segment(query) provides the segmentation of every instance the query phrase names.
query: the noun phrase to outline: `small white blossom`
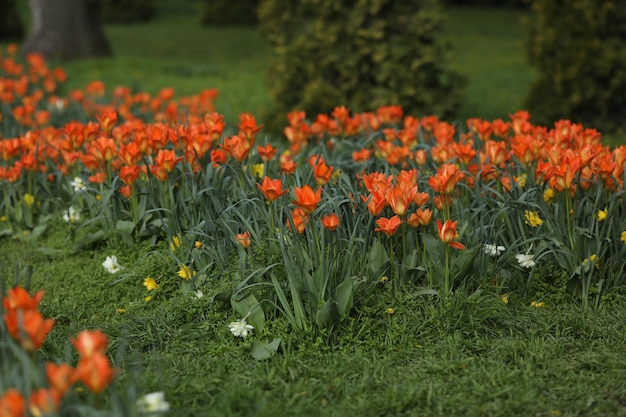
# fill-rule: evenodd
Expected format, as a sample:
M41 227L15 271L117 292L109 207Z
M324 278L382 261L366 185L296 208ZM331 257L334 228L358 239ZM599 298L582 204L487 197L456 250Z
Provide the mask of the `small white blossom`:
M533 255L525 254L517 254L516 257L518 262L521 267L526 268L532 268L535 264L534 260L533 259Z
M204 295L202 291L198 289L199 290L195 290L194 293L195 297L199 299L202 298L203 298Z
M237 337L246 337L250 331L255 328L251 325L247 324L245 318L231 323L228 326L232 334Z
M66 212L65 210L63 217L64 221L68 222L72 222L72 223L77 221L80 220L80 212L73 207L72 205Z
M80 192L86 189L86 185L82 178L78 177L75 177L71 182L70 184L73 188L74 192Z
M493 257L499 256L500 254L506 250L504 246L499 246L491 244L484 244L483 247L483 252Z
M140 412L145 413L150 413L165 412L170 410L170 404L165 400L163 392L160 391L147 394L137 400L137 406Z
M103 267L110 273L115 273L119 272L122 268L119 264L117 259L115 255L111 256L107 256L106 260L102 263Z

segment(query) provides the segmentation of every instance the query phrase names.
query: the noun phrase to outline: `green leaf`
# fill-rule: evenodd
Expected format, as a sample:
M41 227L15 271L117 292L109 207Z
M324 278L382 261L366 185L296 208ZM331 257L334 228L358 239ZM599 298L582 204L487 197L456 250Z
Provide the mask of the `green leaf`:
M460 251L453 261L454 275L455 279L463 278L468 272L471 268L474 260L478 253L481 247L479 244L469 249Z
M337 304L334 300L327 300L320 305L317 310L315 319L317 324L320 329L324 329L329 328L332 324L336 322L339 317L338 309Z
M102 230L94 233L87 234L74 244L72 250L74 254L106 238L106 233Z
M135 241L134 240L133 233L135 226L134 222L130 221L118 220L116 224L116 229L124 242L130 246L134 245Z
M344 317L352 309L353 303L353 297L355 285L360 284L353 280L355 279L351 277L346 279L337 286L336 291L336 299L339 317Z
M251 354L257 361L261 361L266 360L270 358L276 354L280 345L282 338L276 338L269 342L255 341L253 344Z
M41 253L46 256L53 257L57 257L63 254L65 252L63 251L64 250L47 247L37 247L37 252Z
M236 297L231 298L231 304L234 310L238 312L243 317L247 316L246 320L260 333L265 327L265 317L264 312L260 304L254 295L250 294L240 299L234 298Z

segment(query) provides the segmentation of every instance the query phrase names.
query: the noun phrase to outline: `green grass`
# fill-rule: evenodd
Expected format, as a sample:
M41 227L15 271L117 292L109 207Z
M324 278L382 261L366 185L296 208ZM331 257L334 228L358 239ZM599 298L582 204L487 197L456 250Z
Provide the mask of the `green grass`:
M71 254L66 243L66 224L52 223L48 236L35 247L19 241L0 240L0 264L9 285L25 265L33 266L32 287L46 289L41 311L57 322L41 353L49 360L65 356L69 338L84 328L102 328L112 340L110 354L124 370L116 384L124 399L128 383L140 393L162 390L180 416L349 416L626 416L626 395L623 390L626 310L623 297L607 302L599 310L584 310L573 304L535 308L503 303L492 294L455 295L447 307L436 306L429 300L384 290L374 302L361 304L334 342L293 336L286 322L272 321L264 333L245 340L233 338L226 325L235 318L230 307L209 300L222 286L216 281L214 291L201 299L192 299L178 290L175 275L158 256L144 258L146 247L135 250L107 247ZM251 340L283 337L281 352L266 362L257 362L250 356ZM116 253L127 271L114 276L106 273L100 264L106 256ZM143 301L147 293L141 282L148 273L162 284L150 302ZM52 248L61 251L51 258L38 248ZM115 286L110 284L125 273L129 277ZM384 314L386 307L394 307L395 315Z

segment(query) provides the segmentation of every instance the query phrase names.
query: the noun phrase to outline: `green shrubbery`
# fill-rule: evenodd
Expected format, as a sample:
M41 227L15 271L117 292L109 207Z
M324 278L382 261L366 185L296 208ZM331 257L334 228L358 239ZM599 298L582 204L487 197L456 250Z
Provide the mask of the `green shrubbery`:
M102 0L102 17L105 22L122 23L127 23L147 20L154 16L155 8L155 0Z
M403 1L383 0L334 1L328 0L265 0L259 6L259 19L263 33L274 46L276 53L269 74L269 89L278 104L274 114L282 115L294 109L303 110L309 114L326 113L338 105L344 105L356 111L363 111L384 105L399 104L410 114L434 114L445 117L451 116L458 109L461 77L448 68L447 47L438 37L442 28L443 18L436 0L423 1L418 4Z
M20 40L24 35L24 30L22 22L16 10L16 0L2 0L0 3L0 40Z
M206 0L205 3L202 21L203 25L217 25L221 26L230 25L236 25L251 26L257 23L256 9L260 0L240 0L236 1L222 0Z
M617 131L619 127L623 127L623 118L626 112L626 27L623 23L626 18L626 9L619 6L619 2L607 0L582 0L574 2L563 0L534 0L532 7L536 15L531 25L529 48L530 63L540 71L540 76L531 88L527 101L527 105L535 121L544 124L549 124L558 119L568 119L595 127L606 133Z

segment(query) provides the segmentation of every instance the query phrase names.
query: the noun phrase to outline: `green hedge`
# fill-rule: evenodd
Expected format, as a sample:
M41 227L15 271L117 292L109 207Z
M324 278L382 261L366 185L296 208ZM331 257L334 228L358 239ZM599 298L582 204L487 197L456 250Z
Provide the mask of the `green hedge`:
M22 21L16 9L16 0L0 0L0 40L5 40L14 41L21 40L25 35Z
M224 26L229 25L252 26L257 24L257 7L260 0L206 0L205 3L202 21L203 25L209 25Z
M526 102L535 123L550 124L557 119L569 119L608 133L619 132L626 126L626 24L626 9L618 0L534 0L532 6L534 13L528 47L530 62L539 70L540 76L532 86Z
M102 17L105 22L114 23L128 23L144 21L148 20L153 17L155 10L155 0L101 0L102 6Z
M285 118L286 113L293 110L304 110L311 118L320 113L328 113L336 106L344 105L355 111L368 111L382 105L402 105L408 114L435 114L442 117L452 116L459 107L462 78L448 67L449 46L443 43L439 37L444 23L438 0L411 2L400 0L263 0L259 7L259 19L262 32L275 48L275 55L268 77L270 92L278 104L272 116Z

